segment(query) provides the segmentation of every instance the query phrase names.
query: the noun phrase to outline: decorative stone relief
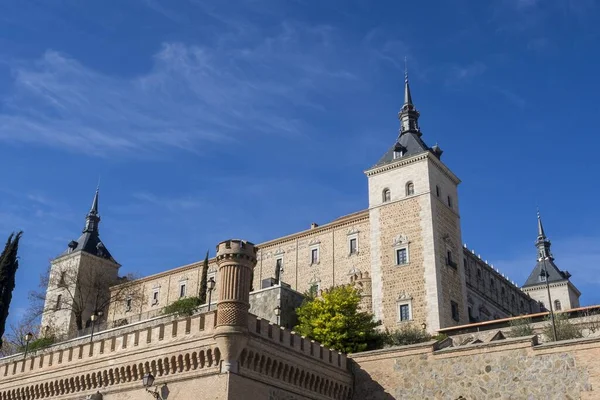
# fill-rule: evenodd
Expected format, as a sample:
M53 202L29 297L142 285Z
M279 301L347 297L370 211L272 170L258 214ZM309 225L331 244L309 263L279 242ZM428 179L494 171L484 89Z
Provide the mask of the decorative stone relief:
M398 297L397 300L400 301L412 300L412 295L409 294L405 292L401 292Z
M279 256L284 254L286 252L280 247L273 253L275 257L276 256Z
M315 239L311 239L308 244L309 246L313 246L318 245L321 243L319 239L317 238L313 238Z
M392 247L396 247L404 245L407 245L409 242L408 238L406 235L398 234L394 239L392 245Z
M359 233L359 230L354 227L352 227L352 228L348 230L347 234L348 236L353 235L355 235Z

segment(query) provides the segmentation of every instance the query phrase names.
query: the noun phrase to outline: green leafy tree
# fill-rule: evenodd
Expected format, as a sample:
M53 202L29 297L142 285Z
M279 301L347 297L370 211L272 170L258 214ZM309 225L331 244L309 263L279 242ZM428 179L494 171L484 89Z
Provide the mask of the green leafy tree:
M367 350L378 345L381 337L375 329L380 323L373 320L372 314L359 310L360 292L352 286L344 285L335 287L324 292L320 298L309 294L303 304L296 310L299 323L295 328L295 332L315 340L328 347L346 353L350 353Z
M9 309L12 298L12 293L15 286L15 276L19 264L17 255L19 242L22 235L22 230L16 234L12 233L8 239L4 249L0 255L0 348L2 344L2 337L5 331L6 321L9 314Z
M206 303L207 291L207 286L208 264L208 258L209 254L207 250L202 270L200 285L199 294L200 304L202 304Z
M530 336L534 335L534 331L531 318L520 318L511 320L510 325L511 328L507 335L510 337L517 337Z
M194 314L198 308L202 303L198 297L187 297L189 298L180 299L174 302L167 306L163 310L163 314L174 314L178 316L190 316Z

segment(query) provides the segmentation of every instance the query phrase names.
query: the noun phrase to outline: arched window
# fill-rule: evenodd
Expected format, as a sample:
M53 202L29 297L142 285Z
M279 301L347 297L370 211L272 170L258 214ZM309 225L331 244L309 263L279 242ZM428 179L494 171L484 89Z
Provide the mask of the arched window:
M382 196L383 202L389 202L391 199L391 191L387 188L383 190Z
M61 309L62 296L60 293L57 297L55 308L57 310Z
M556 311L560 311L562 309L560 300L555 300L554 302L554 306Z
M412 182L408 182L406 185L406 195L409 196L414 194L414 184Z

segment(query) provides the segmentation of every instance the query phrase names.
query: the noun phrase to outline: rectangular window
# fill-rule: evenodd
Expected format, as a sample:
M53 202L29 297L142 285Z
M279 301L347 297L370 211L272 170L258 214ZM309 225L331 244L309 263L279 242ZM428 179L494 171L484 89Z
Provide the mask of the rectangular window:
M181 285L180 283L180 288L179 297L181 298L185 297L186 293L186 285L187 284L183 283Z
M399 320L402 321L409 321L410 319L410 308L409 304L400 304L399 307Z
M458 322L459 320L459 310L457 302L451 301L451 305L452 319Z
M452 199L449 195L447 198L448 205L451 209L453 207L452 200Z
M132 300L131 298L127 298L126 301L126 308L125 306L126 310L124 311L130 311L132 306Z
M319 249L317 248L315 248L311 250L311 264L317 264L319 261Z
M396 249L396 264L399 265L403 265L408 263L408 255L407 248L398 248L400 249Z
M448 266L455 268L457 268L457 264L456 263L453 259L452 251L451 250L447 250L447 257L446 261Z
M436 193L437 197L440 197L440 191L439 186L436 185Z
M160 291L156 290L153 292L152 301L152 305L157 305L159 301L159 292Z
M357 238L351 238L349 242L349 250L350 254L356 254L357 252Z

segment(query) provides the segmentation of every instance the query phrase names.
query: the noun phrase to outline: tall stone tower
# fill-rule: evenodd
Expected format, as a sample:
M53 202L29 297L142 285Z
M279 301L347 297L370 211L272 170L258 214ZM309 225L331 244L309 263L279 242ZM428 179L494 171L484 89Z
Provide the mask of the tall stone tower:
M49 326L53 333L60 337L71 336L79 329L86 327L93 313L106 312L110 294L108 288L117 282L120 265L116 262L100 239L99 232L100 215L98 211L99 191L96 189L91 208L86 217L85 226L80 237L75 241L71 241L65 251L51 262L44 308L42 319L42 329Z
M466 286L462 260L462 247L457 186L461 182L441 160L442 151L438 146L428 147L423 140L419 122L420 115L413 102L407 74L404 89L404 103L398 115L400 126L398 138L377 164L365 172L368 178L371 252L371 268L373 311L377 319L381 319L387 327L415 324L431 332L439 328L468 323L466 301Z
M253 270L257 260L257 248L250 242L232 239L217 244L217 252L216 259L218 271L218 290L219 296L217 306L217 325L214 337L221 352L222 359L221 372L237 372L239 357L247 342L248 312L250 306L249 297L252 282Z
M538 235L535 244L537 251L537 262L533 270L521 289L542 305L545 309L549 310L551 305L554 311L559 311L572 309L580 306L579 302L580 292L569 279L572 275L567 271L563 271L558 268L554 262L554 257L550 251L551 243L545 234L540 214L538 213ZM548 291L549 286L552 304L549 304Z

